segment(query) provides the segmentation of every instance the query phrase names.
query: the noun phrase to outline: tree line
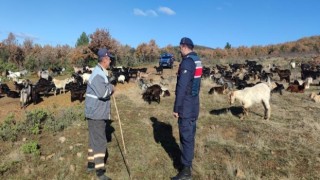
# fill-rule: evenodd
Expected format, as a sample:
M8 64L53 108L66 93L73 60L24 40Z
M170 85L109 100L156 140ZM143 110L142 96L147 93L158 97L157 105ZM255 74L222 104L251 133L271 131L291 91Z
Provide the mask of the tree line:
M104 29L97 29L94 33L87 35L84 31L79 37L74 47L67 45L58 45L54 47L49 45L43 45L36 44L30 39L25 39L21 45L13 33L9 33L7 38L0 43L0 71L7 69L26 69L34 71L44 68L44 69L56 67L60 67L85 66L85 65L94 66L97 58L96 54L99 48L104 47L109 49L112 54L114 54L117 65L130 66L136 66L144 64L149 64L158 62L160 54L165 52L173 54L178 61L181 60L180 54L178 46L167 45L166 47L160 48L153 39L146 43L141 43L135 48L128 45L123 45L118 41L112 37L108 30ZM241 46L234 49L228 41L225 48L217 48L215 49L196 45L195 50L201 57L207 60L241 58L253 58L265 56L279 56L292 53L299 54L309 54L311 53L320 54L320 36L312 36L292 42L288 42L280 44L263 46L253 46L251 47Z

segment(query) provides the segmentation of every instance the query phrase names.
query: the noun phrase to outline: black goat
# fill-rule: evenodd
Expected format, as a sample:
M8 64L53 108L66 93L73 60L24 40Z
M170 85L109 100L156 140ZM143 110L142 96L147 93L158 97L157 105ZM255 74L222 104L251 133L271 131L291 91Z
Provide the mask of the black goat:
M163 67L161 66L158 67L156 66L153 67L156 69L157 74L163 74Z
M156 85L153 85L147 88L145 92L143 93L142 98L150 104L151 104L151 101L155 101L159 103L158 104L160 103L160 96L162 93L162 89L161 89L160 85L154 84Z
M276 82L275 82L277 86L278 87L276 87L273 89L272 89L271 93L278 93L276 92L280 93L280 95L284 94L282 92L283 89L285 89L283 85L284 84L280 84Z
M80 102L80 103L85 99L84 96L85 92L86 94L86 90L87 86L85 85L79 86L75 83L70 83L71 100L71 102L73 102L77 100L81 101Z

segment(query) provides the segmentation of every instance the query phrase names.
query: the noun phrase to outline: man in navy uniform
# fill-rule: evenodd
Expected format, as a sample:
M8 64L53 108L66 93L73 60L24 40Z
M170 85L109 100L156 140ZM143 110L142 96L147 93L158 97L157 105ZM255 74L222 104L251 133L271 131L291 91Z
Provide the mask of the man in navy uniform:
M176 96L174 106L173 114L175 118L178 118L179 133L180 139L181 159L181 163L183 166L179 173L171 179L176 180L183 180L192 179L191 171L192 163L194 156L195 135L196 131L196 123L198 118L199 112L199 95L201 79L202 71L202 65L200 59L194 51L193 53L194 44L190 38L185 37L180 40L180 50L182 58L182 62L180 63L177 78L176 90L175 92Z

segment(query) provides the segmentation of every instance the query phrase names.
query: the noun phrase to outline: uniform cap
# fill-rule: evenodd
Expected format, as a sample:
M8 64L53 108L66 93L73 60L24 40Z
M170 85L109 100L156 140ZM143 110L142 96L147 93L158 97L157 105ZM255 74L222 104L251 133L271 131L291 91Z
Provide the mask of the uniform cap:
M186 45L190 45L193 49L194 45L191 39L187 37L183 37L180 42L180 45L185 44Z

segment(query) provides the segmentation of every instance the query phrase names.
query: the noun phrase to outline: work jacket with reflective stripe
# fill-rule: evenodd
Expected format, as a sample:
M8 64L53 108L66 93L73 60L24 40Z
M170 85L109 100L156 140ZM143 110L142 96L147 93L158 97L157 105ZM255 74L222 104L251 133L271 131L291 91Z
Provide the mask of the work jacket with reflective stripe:
M110 119L110 97L112 93L113 89L113 85L109 83L108 78L105 72L107 72L98 64L94 69L89 79L87 86L85 104L85 114L86 118L98 120L101 120Z

